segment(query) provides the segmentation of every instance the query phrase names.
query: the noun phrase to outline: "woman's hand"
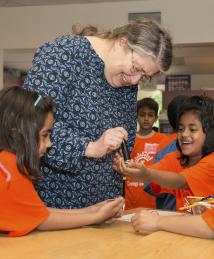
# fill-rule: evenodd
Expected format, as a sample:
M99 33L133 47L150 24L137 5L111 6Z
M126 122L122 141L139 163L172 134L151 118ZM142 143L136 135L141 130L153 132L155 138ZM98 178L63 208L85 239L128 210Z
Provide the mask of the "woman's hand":
M121 169L121 164L124 163L124 160L121 149L119 152L116 152L113 158L112 165L113 170L114 170L122 174L123 174L122 170Z
M147 210L141 210L135 214L131 219L131 222L133 227L136 232L143 234L148 234L159 230L158 226L158 222L159 222L161 216L158 215L158 213L149 211Z
M128 134L126 130L124 128L120 127L115 127L117 128L111 128L107 130L103 133L99 139L94 142L90 142L85 152L85 156L90 157L99 158L114 150L118 150L116 149L120 148L121 144L124 139L127 140L128 136Z

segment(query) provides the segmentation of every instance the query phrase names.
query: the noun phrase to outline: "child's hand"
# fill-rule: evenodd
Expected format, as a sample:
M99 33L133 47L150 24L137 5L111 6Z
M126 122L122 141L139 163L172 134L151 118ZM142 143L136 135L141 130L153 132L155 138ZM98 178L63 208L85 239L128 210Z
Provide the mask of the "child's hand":
M147 179L149 175L148 170L144 164L142 163L136 163L132 161L132 160L127 163L129 164L125 164L122 156L120 155L122 154L117 153L113 159L113 169L118 172L126 176L128 176L135 179L139 181L147 181Z
M192 205L191 212L192 213L196 215L201 214L211 207L212 205L207 203L207 205L205 200L205 202L201 200L201 198L197 197L199 198L191 197L193 196L188 196L187 199L189 204Z
M204 206L200 205L193 207L192 210L193 214L201 214L207 210L208 208Z
M110 219L122 216L123 212L124 203L124 199L121 197L119 197L113 200L107 200L103 202L102 202L101 206L97 206L97 211L95 212L97 215L98 219L98 223L99 223L103 222L107 220L109 221Z
M207 210L208 208L207 207L202 205L200 205L192 207L192 213L198 215L196 214L201 214Z
M101 207L108 202L109 202L109 200L105 200L101 202L99 202L97 203L92 205L85 208L83 209L87 212L97 212L100 208Z
M131 219L132 225L135 231L142 234L148 234L159 230L158 226L158 222L161 216L159 216L156 212L152 212L147 210L141 210L135 214Z

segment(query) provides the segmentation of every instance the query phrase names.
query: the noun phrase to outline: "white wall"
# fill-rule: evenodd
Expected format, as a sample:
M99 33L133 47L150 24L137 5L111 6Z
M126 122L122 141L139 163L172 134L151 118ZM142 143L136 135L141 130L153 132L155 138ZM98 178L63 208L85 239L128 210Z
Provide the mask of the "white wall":
M174 43L197 43L214 42L214 33L213 31L214 17L213 13L214 9L214 0L208 0L201 1L191 0L144 0L136 1L111 3L89 4L63 5L52 6L32 7L0 8L0 59L1 59L1 49L20 48L36 48L44 42L53 38L61 34L69 33L71 29L72 24L78 22L82 24L89 24L99 25L102 27L113 27L127 22L128 12L153 12L160 11L162 14L162 25L170 30ZM0 85L3 83L2 72L0 74Z
M113 27L127 22L127 17L129 12L147 12L160 11L162 14L162 24L170 29L175 43L214 42L214 35L213 31L214 17L213 13L214 9L214 0L208 0L200 1L192 0L147 0L143 1L136 1L111 3L89 4L67 5L32 7L4 8L0 8L0 31L1 39L0 46L4 48L15 48L36 47L43 42L60 34L65 33L69 33L72 24L77 22L84 23L91 23L100 25L106 27Z
M209 88L213 90L214 90L214 71L213 74L197 74L191 75L191 85L193 90L199 90L207 88Z

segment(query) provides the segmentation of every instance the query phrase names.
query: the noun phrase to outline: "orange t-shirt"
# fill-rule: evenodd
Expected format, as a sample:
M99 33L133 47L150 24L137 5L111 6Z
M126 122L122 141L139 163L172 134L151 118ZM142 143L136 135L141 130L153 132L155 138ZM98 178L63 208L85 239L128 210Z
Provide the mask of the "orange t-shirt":
M208 155L203 158L196 164L188 168L185 168L180 165L178 158L181 154L178 152L172 152L164 157L164 158L157 163L151 166L151 168L159 170L163 170L180 173L186 180L189 186L189 189L182 189L174 190L163 187L156 184L151 184L153 191L157 193L166 193L166 192L174 194L176 197L176 205L177 209L184 206L189 204L186 198L188 196L202 196L202 197L206 196L213 195L214 191L214 152Z
M12 237L25 235L34 229L48 217L49 211L41 200L34 188L34 187L30 180L28 179L20 173L16 165L16 156L9 152L5 151L1 151L0 154L0 232L8 233Z
M202 215L202 217L204 220L208 225L208 226L214 230L214 208L213 208L206 210Z
M125 205L126 209L130 209L139 207L156 208L156 198L153 196L144 191L144 185L142 182L138 182L135 180L131 178L127 177L126 181L125 192ZM144 163L147 166L151 164L157 151L158 146L161 141L165 136L166 135L158 132L155 132L154 135L148 138L143 138L139 136L136 136L135 143L133 150L131 154L131 158L136 162L140 163Z
M170 134L165 134L165 136L161 141L159 144L158 149L157 147L157 152L158 152L167 146L173 141L177 139L177 133L172 133Z

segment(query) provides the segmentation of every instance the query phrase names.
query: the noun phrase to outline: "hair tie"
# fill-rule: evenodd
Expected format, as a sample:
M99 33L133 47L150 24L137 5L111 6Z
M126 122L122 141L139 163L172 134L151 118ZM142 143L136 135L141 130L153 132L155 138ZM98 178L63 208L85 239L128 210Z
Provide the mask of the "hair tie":
M11 179L11 174L5 167L1 162L0 164L0 169L5 173L6 177L6 182L9 182Z
M35 108L36 107L40 101L42 97L41 95L38 95L38 97L34 103Z

